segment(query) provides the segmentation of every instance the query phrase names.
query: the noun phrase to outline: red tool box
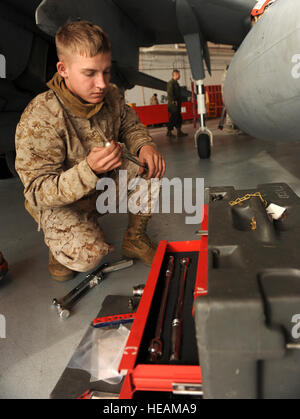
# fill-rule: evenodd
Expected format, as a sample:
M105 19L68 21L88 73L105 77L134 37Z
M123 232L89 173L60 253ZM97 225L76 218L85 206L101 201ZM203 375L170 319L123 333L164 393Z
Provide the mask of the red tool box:
M199 364L193 315L193 305L195 298L207 294L207 240L208 218L208 206L204 205L204 218L201 225L202 231L200 240L175 242L161 241L158 247L132 327L119 368L126 375L119 398L124 399L139 398L140 392L170 392L176 394L182 394L201 395L201 368ZM180 359L176 361L170 361L172 318L176 304L179 286L179 279L180 265L178 260L183 257L189 257L190 263L187 273L183 309L181 352ZM164 287L165 275L168 259L170 255L175 257L175 268L173 277L170 283L170 287L164 319L162 336L163 346L163 353L161 359L154 363L149 360L149 345L154 335Z

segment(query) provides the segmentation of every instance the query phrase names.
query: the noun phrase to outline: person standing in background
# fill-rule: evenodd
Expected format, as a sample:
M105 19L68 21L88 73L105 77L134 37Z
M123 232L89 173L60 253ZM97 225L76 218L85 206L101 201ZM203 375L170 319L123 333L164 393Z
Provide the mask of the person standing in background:
M182 101L180 87L178 81L180 78L180 73L178 69L174 69L172 73L172 79L167 83L168 105L168 110L170 114L169 119L167 134L169 138L176 137L172 133L173 128L176 127L177 131L177 137L183 137L188 135L186 133L182 132L181 128L182 124L181 107L181 103Z
M157 96L157 95L155 92L152 97L150 99L149 104L152 105L158 105L159 103Z

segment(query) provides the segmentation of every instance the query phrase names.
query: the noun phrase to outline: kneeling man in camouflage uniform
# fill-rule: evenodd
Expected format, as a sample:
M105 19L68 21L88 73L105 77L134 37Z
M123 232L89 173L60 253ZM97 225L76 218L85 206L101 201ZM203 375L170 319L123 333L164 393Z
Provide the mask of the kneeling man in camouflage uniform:
M31 101L23 113L16 131L16 169L24 185L25 207L43 230L46 244L49 248L49 269L53 278L61 281L70 279L75 271L84 272L96 267L100 261L113 248L106 241L97 220L99 216L96 209L97 192L96 187L98 181L103 177L113 177L118 187L118 173L120 169L127 170L128 181L142 174L143 170L134 163L123 158L125 150L137 156L140 162L148 166L147 181L150 185L151 178L159 179L165 173L165 162L145 128L140 122L135 111L126 105L123 97L116 86L110 83L111 51L109 39L99 26L83 21L69 23L60 28L55 36L58 57L57 72L47 84L49 90L39 95ZM146 234L146 226L151 214L150 205L147 213L129 214L129 223L124 236L122 248L125 256L140 259L149 266L152 262L155 252L155 247Z

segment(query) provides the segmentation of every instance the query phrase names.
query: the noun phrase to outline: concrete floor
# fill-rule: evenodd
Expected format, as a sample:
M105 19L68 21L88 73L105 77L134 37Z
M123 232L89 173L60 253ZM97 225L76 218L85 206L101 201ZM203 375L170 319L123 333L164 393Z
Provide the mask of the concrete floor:
M126 270L111 274L100 286L95 288L79 302L70 318L65 321L59 318L51 304L53 297L61 297L78 284L84 278L84 274L78 274L75 279L67 283L57 283L50 278L47 267L48 251L43 242L43 235L37 231L35 223L23 208L23 189L19 179L0 180L0 195L1 199L0 214L1 226L0 247L9 263L9 274L0 284L0 314L4 315L6 320L6 339L0 338L0 398L48 398L91 321L98 312L105 297L110 294L131 295L132 286L145 282L149 271L141 262L135 262L134 266ZM233 186L237 188L255 188L258 183L287 182L299 196L300 192L300 170L299 159L300 143L274 143L262 141L243 135L234 135L218 131L216 119L207 124L215 135L212 155L209 160L199 160L193 141L193 128L191 124L185 125L184 130L190 135L182 140L170 140L165 137L166 128L151 129L151 133L165 157L167 164L166 178L205 178L205 187L214 186ZM163 240L174 241L196 239L195 232L200 226L184 224L186 214L159 214L153 218L149 230L151 236L155 241ZM115 252L108 256L104 261L115 261L121 257L120 237L126 226L127 218L125 214L105 216L100 223L110 241L115 245Z

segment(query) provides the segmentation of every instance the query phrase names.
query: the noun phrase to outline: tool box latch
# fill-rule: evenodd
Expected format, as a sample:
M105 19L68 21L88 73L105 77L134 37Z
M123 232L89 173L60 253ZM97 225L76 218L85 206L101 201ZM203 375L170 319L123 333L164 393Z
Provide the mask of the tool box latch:
M172 390L173 394L182 395L190 395L203 396L202 384L188 383L172 383Z

